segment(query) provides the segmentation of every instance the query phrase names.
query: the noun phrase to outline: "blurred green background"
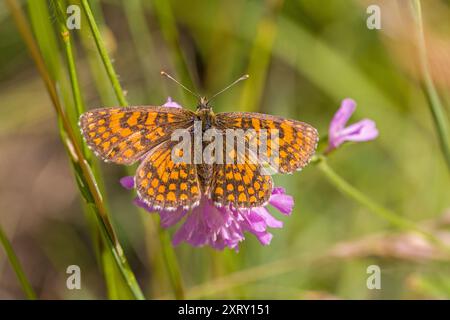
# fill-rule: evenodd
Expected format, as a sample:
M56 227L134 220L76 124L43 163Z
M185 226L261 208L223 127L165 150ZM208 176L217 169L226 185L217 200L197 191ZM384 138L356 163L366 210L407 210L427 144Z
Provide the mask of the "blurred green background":
M343 98L352 97L359 105L351 121L370 118L376 122L381 136L375 141L344 146L330 156L327 163L351 184L381 205L429 230L450 245L450 180L426 99L420 84L414 22L409 1L354 0L178 1L101 0L89 2L127 99L131 105L160 105L170 96L187 108L195 109L196 100L159 75L159 70L165 70L202 94L212 94L244 73L250 73L250 79L217 98L213 103L215 111L256 111L284 116L310 123L325 137L332 117ZM373 299L450 298L449 254L442 252L419 236L399 230L340 193L313 164L301 172L275 178L275 184L284 187L296 199L292 217L278 217L284 221L284 228L271 230L274 236L271 245L264 247L250 234L240 246L239 253L179 245L175 250L183 281L185 298L234 298L303 299L308 298ZM99 255L66 152L59 136L58 123L48 95L4 2L0 2L0 200L0 221L39 299L73 299L130 298L122 279L105 280L109 263L98 263ZM167 264L164 260L164 237L158 237L157 218L138 210L131 202L134 195L119 186L119 179L130 172L125 167L103 163L98 165L103 179L105 201L120 242L146 298L174 298ZM66 110L74 110L67 66L58 26L58 13L53 1L31 0L21 2L57 88ZM87 109L119 104L103 67L85 16L81 9L81 29L70 32L83 102ZM450 99L450 2L433 0L422 3L430 71L447 112ZM0 249L0 299L24 298L23 293L5 254ZM74 264L81 267L82 290L67 290L66 267ZM372 3L381 7L381 30L368 30L366 9ZM369 265L381 266L381 290L369 290L366 285ZM64 8L79 1L60 1Z

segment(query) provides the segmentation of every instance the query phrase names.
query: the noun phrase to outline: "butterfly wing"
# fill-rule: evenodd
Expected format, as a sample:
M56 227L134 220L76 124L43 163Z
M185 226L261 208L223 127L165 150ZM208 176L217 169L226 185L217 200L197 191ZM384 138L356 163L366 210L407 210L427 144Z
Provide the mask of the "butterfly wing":
M300 170L308 164L316 149L319 137L316 129L310 125L306 123L281 117L257 113L243 112L231 113L220 113L216 115L216 122L218 127L224 129L233 129L254 130L257 134L249 138L255 142L259 148L262 143L259 133L263 130L267 130L267 142L263 143L267 145L263 150L264 156L268 159L272 157L271 162L276 165L278 173L291 173L296 170Z
M150 206L155 209L174 210L180 207L191 208L199 204L201 195L201 191L200 183L198 178L196 165L192 164L192 161L174 161L173 152L176 152L176 145L178 142L168 140L154 149L147 155L138 168L135 178L135 182L136 188L139 198L145 201Z
M141 159L146 153L166 140L170 139L170 135L175 129L182 128L187 128L192 125L194 113L186 109L169 107L151 107L144 107L104 108L86 112L81 115L79 123L82 133L89 147L100 157L105 161L109 161L120 164L131 164Z
M273 186L272 177L269 175L262 175L259 166L248 163L243 164L215 164L213 170L213 178L211 186L210 196L216 205L221 206L226 206L231 205L236 208L247 208L263 206L269 201Z
M250 145L255 144L259 148L262 143L260 133L263 129L267 130L266 141L263 150L266 159L271 159L271 167L275 167L279 173L289 173L302 168L308 163L315 151L318 140L318 134L316 129L305 123L274 116L256 113L220 113L216 115L215 124L218 129L225 133L227 129L240 129L244 131L251 129L254 134L245 134L246 148L244 152L233 149L224 164L214 164L213 178L210 189L210 197L216 204L224 206L229 205L238 208L248 208L262 206L266 204L272 192L273 184L272 178L265 170L259 159L259 155L252 153ZM271 130L277 130L277 135L271 135ZM232 159L232 164L228 161Z

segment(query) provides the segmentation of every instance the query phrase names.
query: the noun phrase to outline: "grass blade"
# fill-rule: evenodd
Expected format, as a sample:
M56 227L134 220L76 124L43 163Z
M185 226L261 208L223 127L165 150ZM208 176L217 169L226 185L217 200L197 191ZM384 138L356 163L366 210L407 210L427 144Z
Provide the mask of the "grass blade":
M96 44L98 50L105 68L107 72L108 76L120 105L125 107L128 103L123 92L114 69L110 60L106 49L102 40L102 38L87 0L82 0L81 3L85 13Z
M98 27L88 2L87 0L82 0L81 2L86 15L98 50L115 93L120 105L127 107L128 103L124 95L117 76L101 37ZM178 299L184 299L184 287L175 253L169 241L168 242L166 231L158 227L159 240L161 244L164 259L175 296Z
M448 124L448 118L447 118L440 98L435 86L429 70L423 23L422 16L421 4L420 0L413 0L412 5L417 26L417 33L420 68L422 74L423 82L422 86L427 99L428 103L434 122L439 139L440 146L449 171L450 173L450 130Z
M39 49L34 39L24 15L16 0L7 0L7 4L18 29L32 57L48 91L51 101L65 134L68 138L63 141L67 149L71 150L72 160L77 165L78 181L83 184L86 193L84 197L91 206L95 209L96 215L101 232L105 239L106 239L115 261L130 290L136 299L144 299L142 292L128 263L121 246L117 239L109 219L100 193L95 179L90 167L83 154L82 149L77 141L76 136L70 124L69 120L65 114L59 100L56 87L50 75L47 70Z
M36 294L25 274L21 265L17 257L11 244L7 238L1 226L0 227L0 242L2 245L13 269L22 287L22 288L28 299L33 300L37 298Z

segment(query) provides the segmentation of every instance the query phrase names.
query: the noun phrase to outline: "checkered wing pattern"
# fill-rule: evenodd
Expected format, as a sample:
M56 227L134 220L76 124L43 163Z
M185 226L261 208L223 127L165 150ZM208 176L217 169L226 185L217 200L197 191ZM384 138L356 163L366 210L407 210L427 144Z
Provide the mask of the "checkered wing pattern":
M180 207L189 208L193 207L199 204L201 193L201 188L197 172L197 167L190 161L185 162L179 161L175 161L181 154L173 154L180 151L176 149L176 142L168 140L150 152L142 162L137 170L135 178L135 184L139 198L143 200L154 209L175 210Z
M194 113L188 110L180 108L162 107L126 107L124 108L107 108L97 109L83 113L80 118L80 127L84 137L89 147L100 157L104 160L120 164L131 164L139 160L148 152L152 149L170 138L170 134L176 129L183 128L187 128L192 125Z
M218 113L216 117L216 127L224 132L228 129L241 129L245 132L250 129L256 134L245 135L246 147L246 153L240 157L245 160L238 161L238 151L233 149L231 157L235 159L234 163L215 164L210 197L216 203L223 206L230 205L239 208L248 208L264 205L269 200L273 187L272 178L263 169L263 164L257 160L260 155L251 154L248 149L251 144L256 144L259 150L261 143L261 138L259 134L264 128L267 132L264 151L265 159L270 159L280 173L290 173L307 165L314 153L318 142L318 134L316 129L306 123L274 116L256 113ZM270 130L277 130L277 134L272 136Z
M279 173L290 173L296 170L299 170L306 166L315 152L318 141L318 133L316 129L307 123L275 116L257 113L237 112L233 113L220 113L216 115L217 126L222 129L242 129L245 131L251 129L256 131L257 135L249 139L256 140L258 147L262 144L258 133L263 129L267 130L267 150L265 155L268 159L272 156L271 152L276 148L278 151L278 155L274 157L273 161L277 164ZM271 130L277 130L277 138L271 139Z

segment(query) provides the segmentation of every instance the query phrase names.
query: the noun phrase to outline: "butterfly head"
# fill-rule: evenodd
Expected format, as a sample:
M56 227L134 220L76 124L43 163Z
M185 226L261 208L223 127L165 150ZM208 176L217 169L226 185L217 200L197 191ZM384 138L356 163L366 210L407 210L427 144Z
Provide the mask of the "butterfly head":
M211 106L209 104L209 100L205 97L200 97L199 102L197 107L197 111L206 110L211 110Z

